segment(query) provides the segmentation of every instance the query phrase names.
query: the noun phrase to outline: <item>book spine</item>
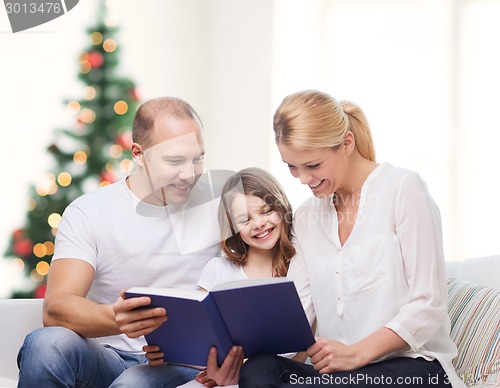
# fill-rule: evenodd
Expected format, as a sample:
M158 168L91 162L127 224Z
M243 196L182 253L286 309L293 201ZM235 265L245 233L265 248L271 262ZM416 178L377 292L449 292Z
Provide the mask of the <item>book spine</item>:
M227 328L221 316L218 308L212 296L209 292L209 294L202 302L208 315L211 322L214 330L219 341L217 348L217 357L218 365L221 365L224 360L229 352L233 344L231 337Z

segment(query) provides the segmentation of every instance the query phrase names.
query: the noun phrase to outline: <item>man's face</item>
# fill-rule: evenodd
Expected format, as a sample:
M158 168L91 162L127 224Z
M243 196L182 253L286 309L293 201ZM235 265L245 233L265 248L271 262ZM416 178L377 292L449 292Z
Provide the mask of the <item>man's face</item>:
M181 204L187 201L190 191L204 170L204 147L199 122L192 119L176 119L163 117L156 120L152 141L154 145L145 150L143 162L145 171L148 176L149 184L154 199L159 199L161 203L172 204Z

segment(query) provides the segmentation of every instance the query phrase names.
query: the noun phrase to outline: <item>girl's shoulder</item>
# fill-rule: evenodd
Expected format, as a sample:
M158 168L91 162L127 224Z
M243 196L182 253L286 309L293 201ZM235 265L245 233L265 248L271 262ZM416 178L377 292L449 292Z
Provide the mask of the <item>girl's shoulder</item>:
M221 268L227 268L238 267L237 265L232 262L225 255L222 255L215 257L208 262L205 266L206 267Z

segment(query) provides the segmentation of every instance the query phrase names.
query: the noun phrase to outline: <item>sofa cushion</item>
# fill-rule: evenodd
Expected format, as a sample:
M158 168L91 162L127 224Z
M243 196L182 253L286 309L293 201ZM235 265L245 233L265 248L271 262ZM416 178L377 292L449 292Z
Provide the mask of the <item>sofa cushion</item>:
M485 286L477 286L469 282L450 277L448 277L448 296L449 300L448 309L451 322L451 330L450 335L458 348L458 355L453 361L457 373L467 385L484 384L495 384L499 382L500 376L500 290Z

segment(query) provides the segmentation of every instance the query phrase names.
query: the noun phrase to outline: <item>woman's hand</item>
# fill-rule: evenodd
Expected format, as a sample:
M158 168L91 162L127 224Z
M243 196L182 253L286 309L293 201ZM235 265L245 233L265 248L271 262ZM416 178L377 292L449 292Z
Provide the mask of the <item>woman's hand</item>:
M366 365L390 354L399 354L410 349L409 345L397 334L389 328L383 327L357 342L351 345L347 345L337 340L317 337L316 342L307 350L307 354L310 358L316 370L321 373L329 373L337 371L348 371L361 368Z
M332 339L317 337L316 342L307 350L307 354L310 358L315 370L322 374L326 373L330 373L338 371L347 371L357 369L364 366L356 347L343 344L342 342Z
M148 360L149 365L151 366L155 366L160 365L164 363L163 359L164 355L164 353L160 352L160 350L159 346L153 345L146 345L141 349L145 352L146 352L145 356Z

